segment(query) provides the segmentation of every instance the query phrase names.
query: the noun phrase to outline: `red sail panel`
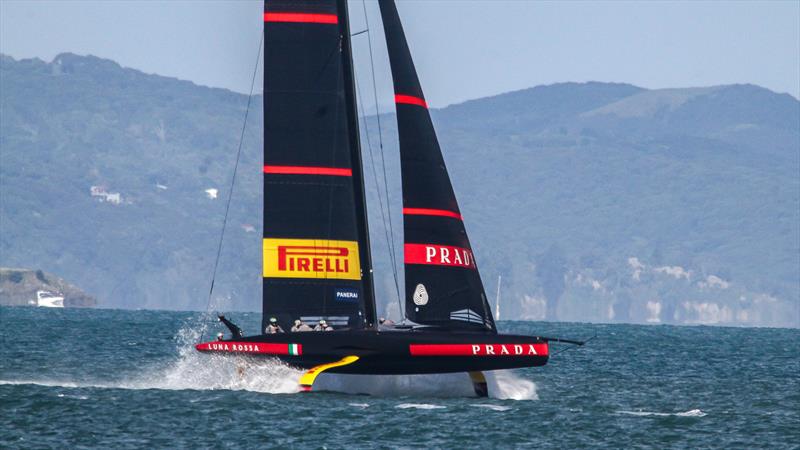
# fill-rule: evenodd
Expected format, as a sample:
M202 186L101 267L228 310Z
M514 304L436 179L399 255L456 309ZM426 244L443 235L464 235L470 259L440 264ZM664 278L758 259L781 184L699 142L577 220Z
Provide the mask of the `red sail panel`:
M456 212L438 209L426 208L403 208L403 215L423 215L432 216L449 217L461 220L463 220L461 214Z
M406 314L413 322L454 328L464 328L496 332L495 326L457 202L419 80L413 62L395 4L393 0L379 0L389 55L395 95L400 149L403 201L406 296Z
M352 176L352 169L348 168L315 167L303 166L268 166L264 165L264 173L275 174L313 175L345 176L349 177Z
M451 246L432 244L424 244L406 243L404 246L404 260L405 264L413 264L430 265L476 269L474 257L470 249Z
M334 24L338 24L338 17L334 14L321 14L305 13L283 12L265 12L263 17L265 22L303 23Z
M399 94L395 94L395 104L406 104L419 106L423 107L427 109L428 105L424 99L419 97L408 95Z

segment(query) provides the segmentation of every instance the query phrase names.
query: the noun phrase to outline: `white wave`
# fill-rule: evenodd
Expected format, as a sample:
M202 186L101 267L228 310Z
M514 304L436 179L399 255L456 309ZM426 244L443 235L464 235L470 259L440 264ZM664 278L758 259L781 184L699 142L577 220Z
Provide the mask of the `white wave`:
M79 388L86 387L106 387L91 384L87 385L80 385L77 383L64 381L50 380L29 380L0 380L0 385L35 385L47 387Z
M32 385L78 389L83 388L144 390L150 389L171 390L243 390L266 393L279 394L299 392L298 379L303 372L287 366L278 361L268 360L253 360L214 356L182 358L165 367L146 369L138 376L117 381L103 382L46 379L40 380L0 380L0 385Z
M292 368L277 360L263 359L256 360L248 358L201 354L195 350L194 343L199 342L202 331L202 325L188 324L176 336L178 347L178 358L164 365L143 368L140 373L120 380L54 380L50 379L36 380L0 380L0 384L27 384L51 387L77 388L126 389L140 390L151 389L174 390L245 390L257 392L278 394L299 392L298 380L303 371Z
M490 404L473 404L469 406L488 409L495 411L507 411L512 409L511 407L507 406L498 405Z
M185 355L165 368L153 369L123 383L127 387L135 389L154 389L177 390L193 389L200 390L243 390L275 394L299 392L298 380L303 372L286 365L277 360L262 359L257 360L241 357L235 357L198 354L194 355Z
M240 390L276 394L299 393L298 381L303 372L276 360L237 358L229 356L201 354L192 350L183 353L174 361L164 366L145 368L139 375L116 381L62 380L45 379L39 380L0 380L0 384L19 385L29 384L49 387L147 390L151 389L174 390ZM449 374L389 376L321 374L314 385L314 391L329 391L350 394L364 394L381 397L475 397L468 374L463 373ZM511 371L486 372L490 397L498 399L537 400L535 382L517 376Z
M369 407L370 405L366 403L350 403L347 405L351 406L364 409Z
M125 387L115 383L107 383L86 381L84 382L78 382L70 380L40 379L18 379L14 380L0 380L0 385L27 385L47 387L65 388L70 389L96 388L103 389L124 389ZM62 394L58 394L59 397L86 399L81 396L71 396Z
M395 406L395 408L402 409L417 409L428 410L441 409L445 409L446 407L442 405L429 404L409 403L403 403Z
M303 371L290 367L276 359L259 359L203 354L196 351L194 344L200 341L203 333L203 325L197 326L188 323L176 336L179 354L177 359L165 366L147 369L141 374L122 383L124 387L135 389L154 389L177 390L193 389L200 390L243 390L266 393L299 393L298 381Z
M61 398L71 398L75 399L84 400L88 399L90 397L83 395L72 395L62 394L58 394L58 397Z
M706 413L698 409L694 409L685 412L677 413L676 412L676 416L685 417L703 417L707 415Z
M490 397L499 399L518 400L538 400L536 385L533 381L519 376L512 370L500 370L486 373L488 389Z
M647 412L649 411L617 411L617 413L630 415L637 416L648 416L665 417L669 416L684 417L703 417L707 415L706 413L699 409L693 409L688 411L675 413Z

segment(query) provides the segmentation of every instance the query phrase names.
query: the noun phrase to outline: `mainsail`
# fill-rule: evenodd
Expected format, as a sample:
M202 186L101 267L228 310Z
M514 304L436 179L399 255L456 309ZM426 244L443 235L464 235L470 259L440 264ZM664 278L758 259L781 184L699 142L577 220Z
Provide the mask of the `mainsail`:
M264 5L264 167L263 252L263 328L270 317L275 317L286 330L295 319L313 320L323 318L332 324L356 329L372 326L375 320L374 299L356 113L354 101L352 62L346 0L265 0Z
M380 0L379 4L386 38L394 86L400 148L403 197L405 278L406 282L406 317L417 323L457 328L479 329L496 332L495 326L472 251L422 90L405 37L394 0Z

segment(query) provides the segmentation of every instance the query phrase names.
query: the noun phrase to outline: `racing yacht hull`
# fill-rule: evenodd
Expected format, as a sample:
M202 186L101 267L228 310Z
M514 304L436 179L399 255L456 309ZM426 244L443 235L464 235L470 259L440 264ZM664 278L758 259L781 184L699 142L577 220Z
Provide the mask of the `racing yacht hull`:
M540 366L547 364L550 349L546 340L531 336L460 332L402 331L364 331L307 332L283 333L243 337L238 339L205 342L195 345L198 351L217 354L244 356L258 358L275 358L300 369L308 369L332 363L349 356L359 357L354 362L329 368L325 372L334 373L399 375L482 371Z

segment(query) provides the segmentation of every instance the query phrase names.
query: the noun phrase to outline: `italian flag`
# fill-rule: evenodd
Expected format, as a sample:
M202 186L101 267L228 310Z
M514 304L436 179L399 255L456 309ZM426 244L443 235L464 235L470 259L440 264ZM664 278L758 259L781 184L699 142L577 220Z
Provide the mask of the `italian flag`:
M298 356L296 355L301 355L301 347L299 344L295 344L291 343L293 344L288 344L288 354Z

